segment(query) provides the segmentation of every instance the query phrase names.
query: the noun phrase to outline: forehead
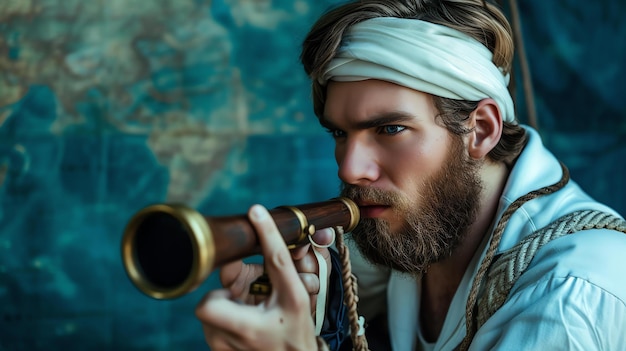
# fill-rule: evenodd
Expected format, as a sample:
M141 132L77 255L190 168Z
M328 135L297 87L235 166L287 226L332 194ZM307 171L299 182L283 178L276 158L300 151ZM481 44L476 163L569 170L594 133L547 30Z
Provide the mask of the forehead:
M428 94L392 83L373 79L359 81L343 82L330 81L327 87L326 101L324 107L324 119L332 123L338 123L342 121L360 121L378 116L391 114L398 115L412 116L417 119L434 119L436 112L432 97Z

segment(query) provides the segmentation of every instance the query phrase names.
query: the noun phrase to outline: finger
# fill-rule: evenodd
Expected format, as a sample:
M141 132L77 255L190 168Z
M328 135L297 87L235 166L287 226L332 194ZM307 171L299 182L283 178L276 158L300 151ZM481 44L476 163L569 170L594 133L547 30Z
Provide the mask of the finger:
M294 260L294 264L298 273L318 273L318 263L316 258L311 248L309 252L306 253L302 258L298 260Z
M232 294L229 290L225 289L218 289L206 294L196 306L195 313L197 318L204 323L210 323L215 317L212 312L211 306L217 304L231 302Z
M300 273L299 275L302 282L306 290L309 295L316 295L319 293L320 285L320 281L318 275L313 273Z
M257 326L259 318L251 316L259 313L258 307L244 304L236 300L232 300L233 296L229 290L225 289L219 289L206 294L196 307L195 312L197 318L204 324L216 329L235 335L241 335L242 332L248 330L254 330Z
M315 232L310 238L317 246L326 247L330 245L334 242L335 236L335 232L333 228L325 228ZM291 250L292 260L298 260L303 258L309 250L310 244L307 244Z
M325 229L318 230L314 233L311 239L313 242L319 246L321 246L325 247L332 244L335 238L335 232L333 228L323 228Z
M205 295L196 308L196 315L202 324L205 340L212 350L236 350L251 349L245 345L255 342L244 333L252 327L251 321L260 319L250 316L258 311L255 306L244 305L236 301L232 301L232 293L226 289L222 289L213 291Z
M313 250L317 251L323 258L325 260L328 267L331 265L330 253L329 249L323 248L312 248L302 259L294 261L294 265L299 273L319 273L319 265L318 261L313 252Z
M239 260L231 263L225 264L220 270L220 279L222 286L226 288L230 288L236 281L237 277L239 277L242 272L244 266L243 261Z
M282 292L276 295L285 307L289 307L297 309L301 308L304 300L307 304L306 292L302 284L293 284L300 280L285 243L269 213L263 206L257 205L253 205L249 212L249 217L258 234L259 240L265 260L265 267L273 286L273 291Z
M307 253L308 252L311 245L310 244L306 244L304 245L290 250L291 256L293 260L299 260L303 258Z
M259 264L245 264L241 261L237 261L223 266L220 272L220 278L223 286L229 289L233 295L233 297L246 300L248 297L249 288L251 283L263 273L263 267Z
M312 315L315 315L318 296L320 289L320 282L318 274L306 273L301 273L300 277L306 290L309 295L310 311Z

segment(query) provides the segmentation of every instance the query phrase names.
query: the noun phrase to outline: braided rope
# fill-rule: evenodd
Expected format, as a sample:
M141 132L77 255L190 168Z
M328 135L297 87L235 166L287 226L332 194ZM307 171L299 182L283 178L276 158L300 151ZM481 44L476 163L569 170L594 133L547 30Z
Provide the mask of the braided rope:
M545 244L554 239L583 230L596 229L610 229L626 233L626 221L620 218L604 212L591 210L582 210L564 216L543 229L536 232L502 254L494 263L488 274L485 287L485 292L481 297L478 304L478 313L477 317L478 329L498 309L502 306L514 284L526 269L537 251Z
M531 192L515 200L507 209L502 216L495 229L492 237L485 257L480 264L477 274L473 281L466 306L466 335L457 349L460 350L467 350L472 341L477 329L475 324L474 311L480 289L482 285L483 279L492 262L500 242L502 234L510 218L516 210L520 208L525 202L547 194L551 194L565 186L569 180L569 171L565 165L561 162L562 172L562 176L560 180L554 184Z
M341 259L342 269L342 279L344 286L344 304L347 308L350 327L351 338L353 346L353 351L369 351L368 343L365 334L358 333L362 327L359 323L359 318L357 309L358 295L357 278L352 274L351 267L349 250L344 241L343 237L344 233L342 226L335 227L336 237L336 245ZM329 351L328 346L324 339L317 336L318 351Z
M358 295L356 277L352 274L351 267L349 250L347 246L345 245L343 237L344 233L342 227L336 227L336 245L342 261L342 277L344 285L344 303L348 309L348 314L350 325L350 331L353 344L353 351L369 351L368 343L364 333L358 333L362 327L359 323L359 318L357 309Z

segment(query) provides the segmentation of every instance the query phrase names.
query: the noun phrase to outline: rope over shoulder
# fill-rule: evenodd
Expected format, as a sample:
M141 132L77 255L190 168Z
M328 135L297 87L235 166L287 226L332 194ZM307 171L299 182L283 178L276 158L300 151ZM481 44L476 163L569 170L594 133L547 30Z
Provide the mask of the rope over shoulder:
M493 263L487 276L484 292L478 302L477 327L480 328L490 316L494 314L505 302L514 284L527 268L538 250L552 240L580 231L592 229L608 229L626 233L626 221L611 214L593 210L582 210L563 216L548 226L537 231L504 253Z
M626 221L611 214L593 210L583 210L574 212L559 218L546 227L538 230L498 257L494 258L504 229L513 213L528 201L541 196L555 192L565 186L569 180L569 172L566 166L561 163L563 172L560 180L554 184L531 192L515 200L506 210L495 229L485 257L481 263L471 289L466 307L466 336L455 350L468 350L471 343L477 331L505 302L513 286L529 265L538 250L547 243L560 237L580 231L592 229L607 229L626 233Z
M553 184L533 191L517 199L511 203L502 216L499 221L490 240L486 255L480 264L478 271L473 281L466 306L466 335L456 350L467 350L477 330L474 313L479 294L486 274L494 258L505 228L510 218L516 210L520 208L526 202L547 194L553 193L562 188L567 184L570 178L569 171L565 165L561 162L562 176L560 180Z

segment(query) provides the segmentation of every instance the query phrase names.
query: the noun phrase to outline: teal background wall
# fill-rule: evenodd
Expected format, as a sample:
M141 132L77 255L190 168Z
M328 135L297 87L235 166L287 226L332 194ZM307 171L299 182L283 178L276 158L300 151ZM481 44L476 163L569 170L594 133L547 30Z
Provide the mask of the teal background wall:
M0 350L207 350L192 310L203 294L218 283L213 275L198 291L173 301L157 301L140 294L126 278L119 252L121 233L130 215L147 204L164 201L183 201L209 215L240 213L256 202L270 207L328 199L336 194L337 182L331 140L317 124L310 107L308 81L298 63L299 44L317 15L337 1L301 0L92 0L0 0ZM537 102L540 131L549 147L569 166L573 176L589 193L626 214L624 179L626 172L626 26L624 1L522 1L520 9ZM518 105L524 122L524 106Z

